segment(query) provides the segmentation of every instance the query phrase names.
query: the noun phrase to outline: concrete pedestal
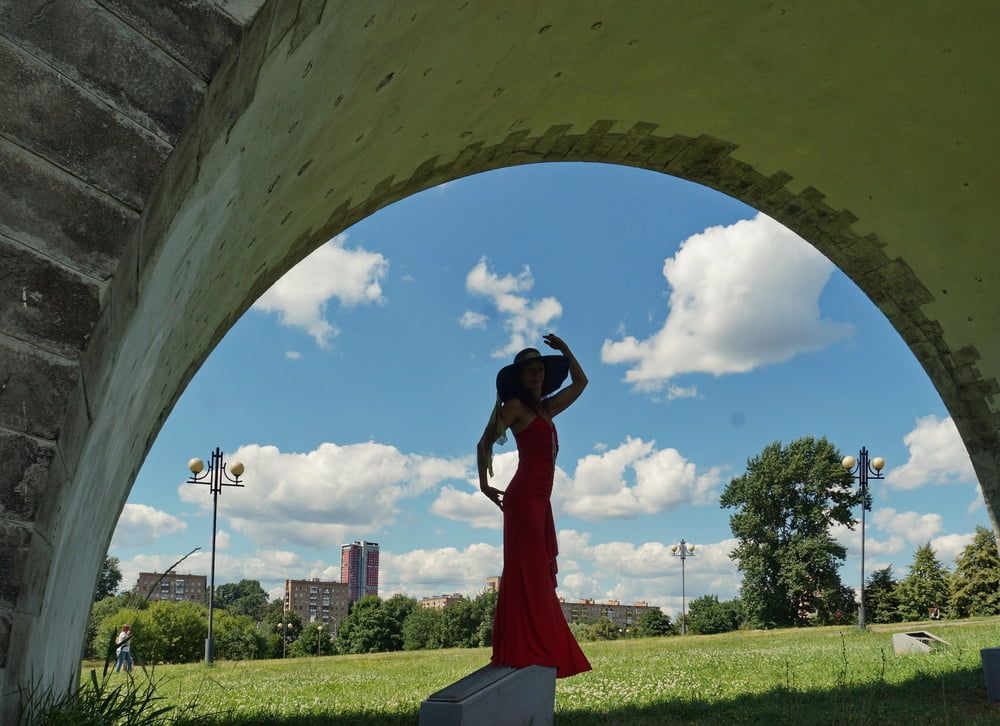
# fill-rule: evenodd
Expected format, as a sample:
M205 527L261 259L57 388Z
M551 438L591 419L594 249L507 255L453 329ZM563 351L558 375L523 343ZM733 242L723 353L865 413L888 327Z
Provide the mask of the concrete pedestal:
M487 665L428 697L420 706L419 726L543 726L548 726L553 723L556 668L537 666L517 669Z
M981 658L987 695L990 702L996 703L1000 703L1000 647L993 647L989 648L981 649Z

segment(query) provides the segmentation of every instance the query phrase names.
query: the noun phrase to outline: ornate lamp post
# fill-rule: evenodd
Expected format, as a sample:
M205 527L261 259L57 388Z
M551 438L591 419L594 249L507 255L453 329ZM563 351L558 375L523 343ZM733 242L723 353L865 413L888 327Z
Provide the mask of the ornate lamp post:
M882 470L886 463L884 458L876 457L869 462L869 453L866 448L862 447L856 460L854 456L845 456L841 463L844 469L859 481L860 492L862 496L861 529L861 578L859 612L858 624L861 629L866 629L864 591L865 577L864 573L865 553L865 511L870 508L868 492L868 482L869 476L874 479L883 479Z
M286 647L288 634L293 627L293 623L289 622L285 622L283 621L276 625L281 635L282 647L282 658L286 658Z
M317 655L321 657L321 652L322 638L324 626L322 623L317 625Z
M223 486L244 487L239 477L244 473L245 467L241 462L234 462L227 472L227 466L223 461L223 452L218 447L212 452L207 470L203 461L197 457L189 460L188 467L192 474L187 483L209 484L213 498L212 544L209 604L208 633L205 644L205 663L211 665L214 660L213 620L214 600L214 583L216 552L217 514L217 502Z
M695 545L686 543L683 538L679 543L671 546L671 555L681 558L682 568L682 617L681 634L686 635L687 622L686 621L686 594L685 571L685 562L688 557L693 557L695 553Z

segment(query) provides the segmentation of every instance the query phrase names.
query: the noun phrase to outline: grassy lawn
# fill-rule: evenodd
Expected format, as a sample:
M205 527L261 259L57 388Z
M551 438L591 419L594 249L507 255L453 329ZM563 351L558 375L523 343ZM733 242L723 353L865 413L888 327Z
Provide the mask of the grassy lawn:
M571 724L758 723L779 724L807 723L1000 724L1000 706L986 702L978 649L1000 644L1000 618L966 621L880 626L865 634L853 628L837 627L589 643L582 644L595 671L557 682L556 723ZM196 712L222 724L414 724L421 699L487 662L488 649L413 652L247 662L221 662L209 669L202 665L158 666L153 673L160 695L177 705L198 701ZM927 655L894 656L891 644L891 632L926 628L950 642L952 647ZM134 675L141 681L146 677L137 669Z

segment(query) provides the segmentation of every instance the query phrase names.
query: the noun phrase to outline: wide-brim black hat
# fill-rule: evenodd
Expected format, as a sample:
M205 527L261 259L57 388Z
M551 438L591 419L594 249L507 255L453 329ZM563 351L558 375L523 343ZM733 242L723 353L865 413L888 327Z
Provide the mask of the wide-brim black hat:
M541 361L545 367L545 373L542 389L542 397L547 396L560 388L568 375L569 371L569 361L564 355L543 355L535 348L526 348L516 355L513 363L503 368L498 372L496 380L497 392L499 400L504 402L513 397L520 387L520 371L526 364L536 361Z

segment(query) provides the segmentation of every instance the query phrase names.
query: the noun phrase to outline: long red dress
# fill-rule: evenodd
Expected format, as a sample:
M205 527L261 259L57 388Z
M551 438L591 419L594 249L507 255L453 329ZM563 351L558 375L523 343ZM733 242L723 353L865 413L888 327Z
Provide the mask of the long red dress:
M555 426L541 416L537 416L524 430L515 434L519 459L517 471L507 488L503 500L503 550L504 564L494 621L492 665L518 667L533 665L556 667L559 679L592 669L571 632L564 616L556 593L557 541L550 499L553 483L558 440Z

